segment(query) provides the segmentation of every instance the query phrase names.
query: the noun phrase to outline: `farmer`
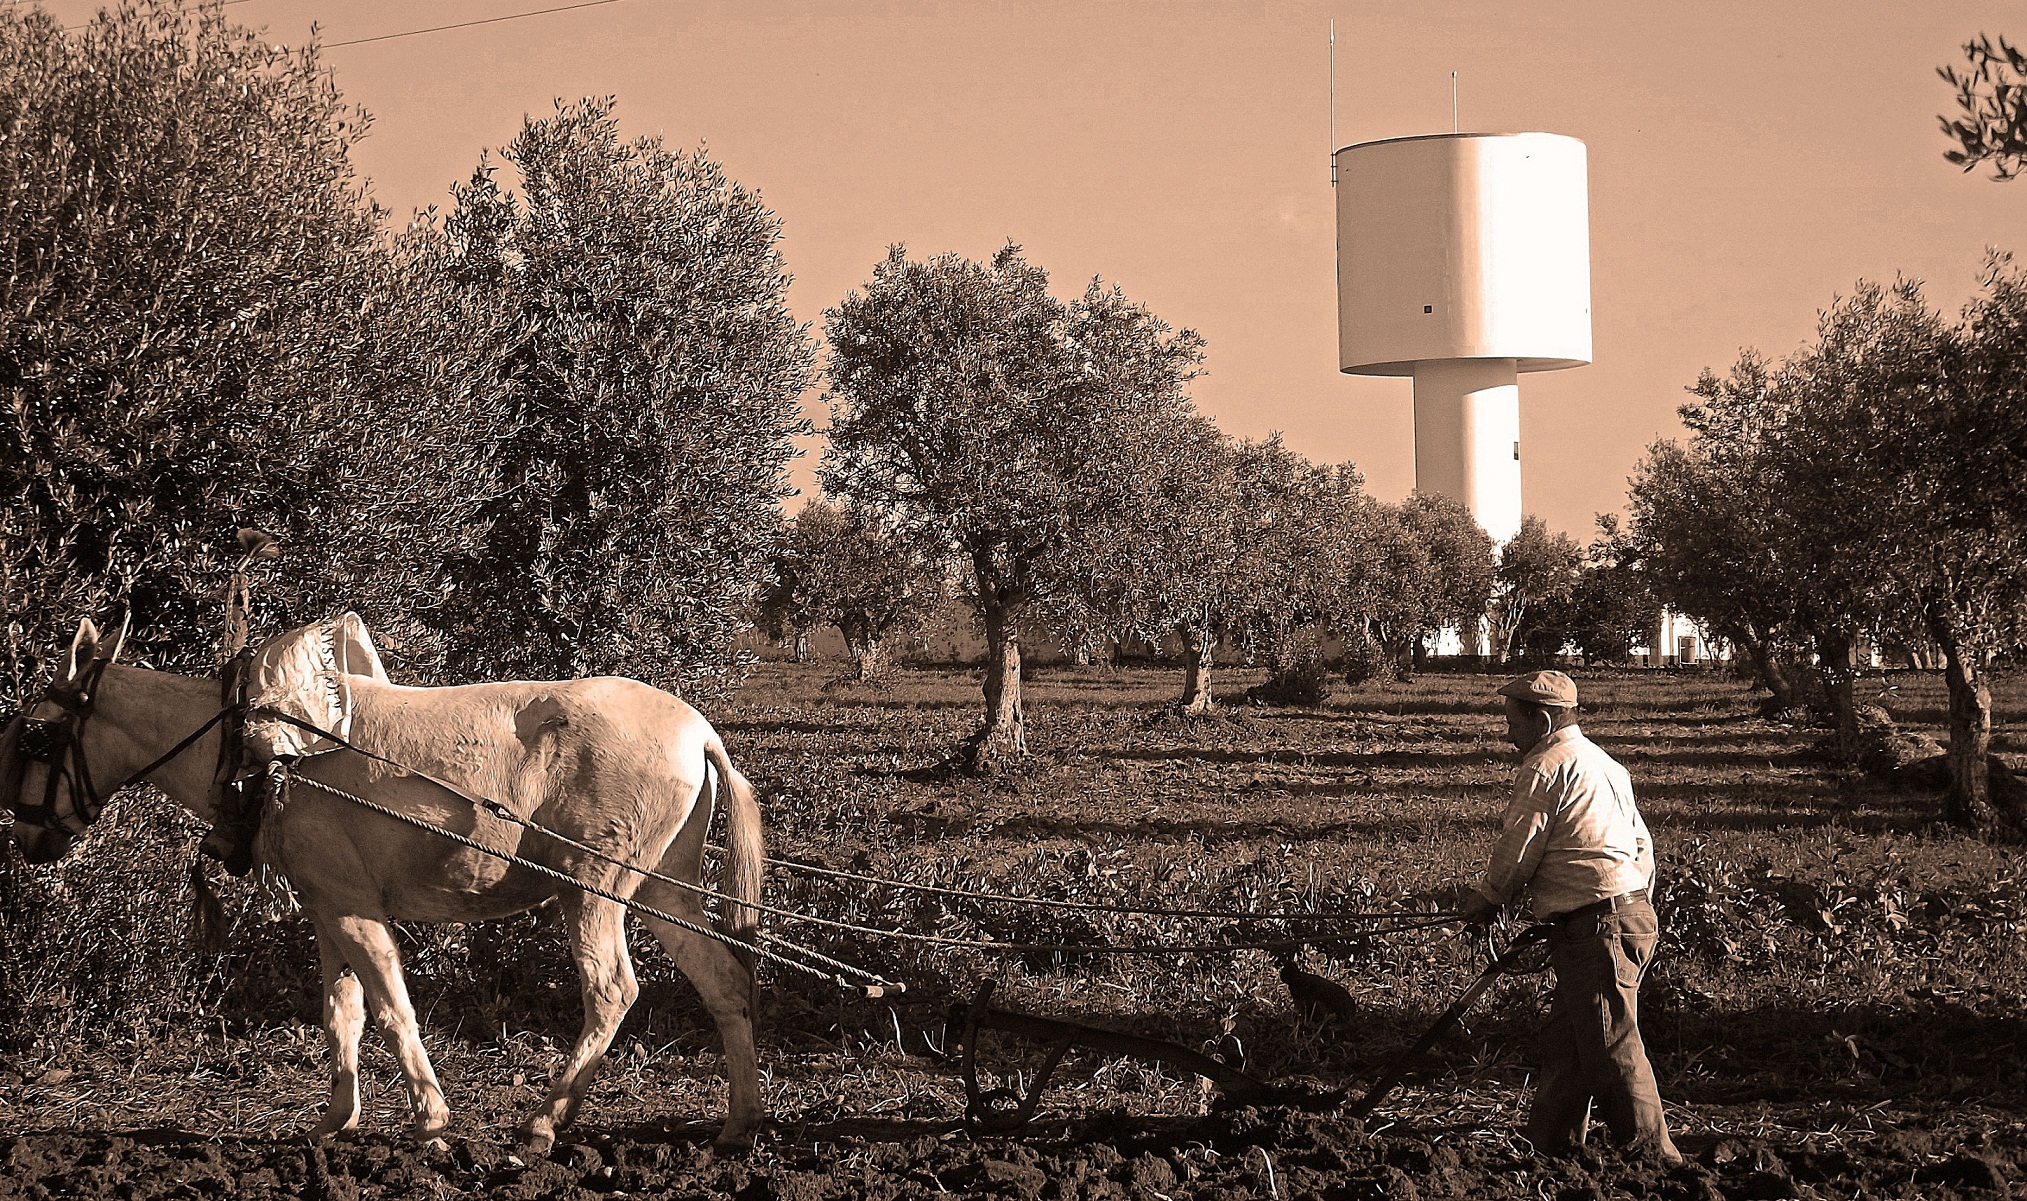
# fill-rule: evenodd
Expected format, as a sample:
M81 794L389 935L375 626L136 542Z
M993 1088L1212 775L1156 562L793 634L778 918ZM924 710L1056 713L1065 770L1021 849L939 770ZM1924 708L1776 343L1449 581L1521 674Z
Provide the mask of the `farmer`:
M1511 798L1482 880L1462 891L1459 910L1465 922L1482 925L1525 892L1537 920L1553 925L1549 940L1556 979L1551 1018L1542 1035L1543 1068L1524 1134L1538 1152L1555 1155L1584 1142L1593 1104L1617 1139L1671 1166L1680 1164L1637 1025L1637 993L1658 941L1658 922L1649 900L1655 864L1651 836L1634 803L1630 777L1624 768L1583 735L1575 722L1577 697L1574 681L1559 671L1540 671L1513 680L1501 688L1509 739L1522 755Z

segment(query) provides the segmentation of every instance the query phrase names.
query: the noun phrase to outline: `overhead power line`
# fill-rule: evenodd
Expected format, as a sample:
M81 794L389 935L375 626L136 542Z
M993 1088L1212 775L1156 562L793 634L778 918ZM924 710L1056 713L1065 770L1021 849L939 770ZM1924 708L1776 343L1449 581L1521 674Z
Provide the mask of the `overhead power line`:
M618 3L621 0L583 0L583 2L458 23L324 44L324 49L332 49L486 25L541 15Z

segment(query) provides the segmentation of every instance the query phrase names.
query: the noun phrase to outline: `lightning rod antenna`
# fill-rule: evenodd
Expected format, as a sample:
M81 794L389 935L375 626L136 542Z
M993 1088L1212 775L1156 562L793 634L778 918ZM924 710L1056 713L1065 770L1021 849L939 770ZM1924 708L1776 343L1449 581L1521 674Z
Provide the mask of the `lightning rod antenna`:
M1329 24L1329 124L1331 161L1330 166L1330 179L1333 190L1337 185L1338 179L1337 174L1335 124L1335 54L1334 17Z
M1458 112L1458 94L1457 71L1451 71L1452 81L1453 135L1460 132Z

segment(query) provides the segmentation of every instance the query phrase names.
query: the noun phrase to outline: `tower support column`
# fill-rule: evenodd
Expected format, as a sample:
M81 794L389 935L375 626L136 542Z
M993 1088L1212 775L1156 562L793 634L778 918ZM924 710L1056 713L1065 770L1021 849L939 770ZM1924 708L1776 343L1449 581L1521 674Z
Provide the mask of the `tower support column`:
M1520 529L1522 514L1517 367L1514 359L1448 359L1417 362L1414 366L1414 409L1417 489L1445 494L1463 503L1497 544L1504 546Z
M1450 496L1465 505L1498 547L1503 547L1519 530L1523 514L1520 470L1517 365L1514 359L1444 359L1417 362L1414 367L1414 409L1417 488ZM1457 630L1461 653L1485 658L1493 652L1489 616Z

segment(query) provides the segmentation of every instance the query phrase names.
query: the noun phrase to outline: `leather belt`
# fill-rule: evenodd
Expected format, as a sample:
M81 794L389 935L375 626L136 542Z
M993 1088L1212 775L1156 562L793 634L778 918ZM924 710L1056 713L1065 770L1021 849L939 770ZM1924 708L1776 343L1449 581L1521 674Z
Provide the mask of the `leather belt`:
M1649 893L1645 888L1624 893L1582 906L1549 919L1552 923L1559 925L1567 921L1614 912L1635 903L1645 904L1649 902Z

